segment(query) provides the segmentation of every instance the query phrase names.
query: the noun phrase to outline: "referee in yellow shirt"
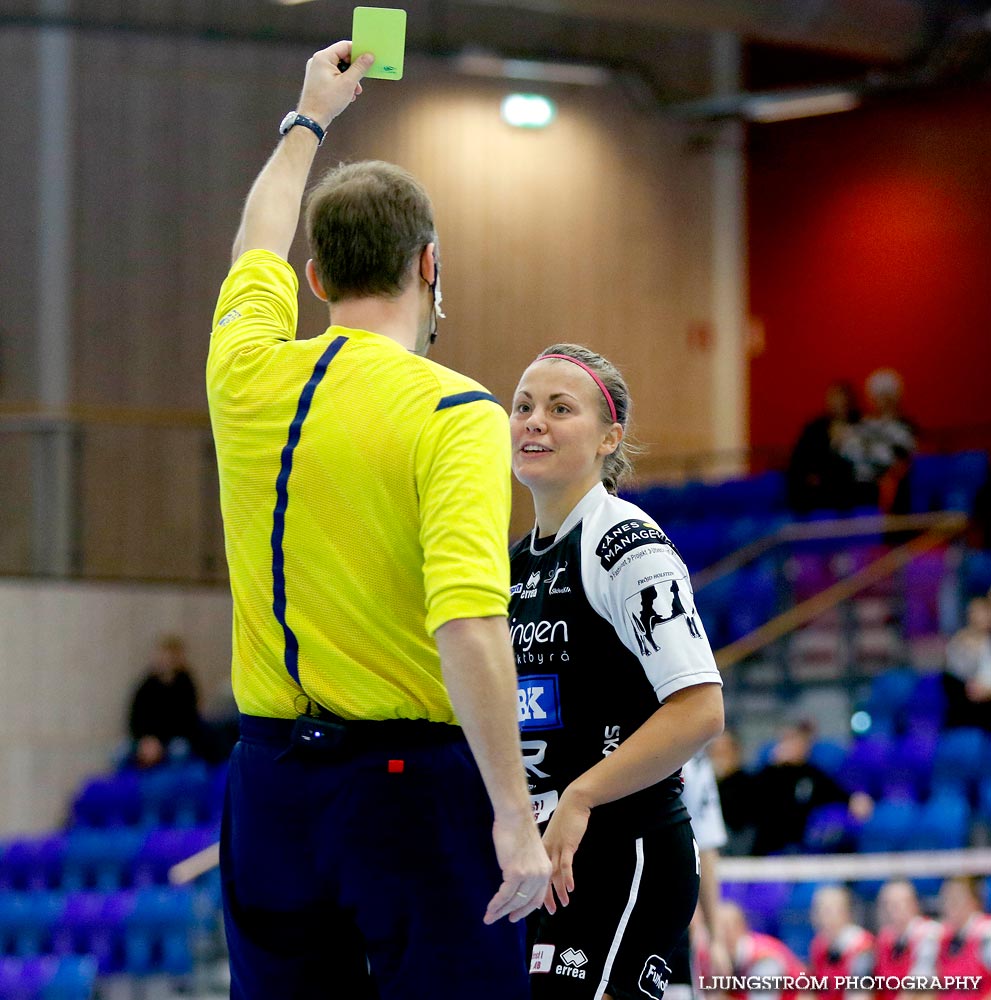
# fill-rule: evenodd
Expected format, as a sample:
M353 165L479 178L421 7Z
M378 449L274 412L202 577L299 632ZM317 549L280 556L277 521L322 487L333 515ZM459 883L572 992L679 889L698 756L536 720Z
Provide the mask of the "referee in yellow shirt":
M360 93L368 56L342 73L351 45L338 41L309 60L299 106L281 123L282 140L251 189L217 306L206 373L233 597L233 685L241 716L241 738L232 756L220 846L233 1000L278 1000L377 997L381 1000L523 1000L529 995L520 920L544 899L550 868L533 821L519 745L515 672L507 626L510 451L507 416L483 386L424 359L439 315L438 266L432 204L407 172L385 163L359 163L330 170L309 195L307 211L309 287L329 305L332 325L322 336L297 341L297 279L287 260L311 163L329 125Z

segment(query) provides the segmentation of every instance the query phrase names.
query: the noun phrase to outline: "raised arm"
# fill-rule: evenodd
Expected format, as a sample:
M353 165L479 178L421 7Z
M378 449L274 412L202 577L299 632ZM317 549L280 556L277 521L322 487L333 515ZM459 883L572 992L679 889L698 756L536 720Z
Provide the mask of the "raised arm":
M309 127L297 126L289 129L260 173L247 198L240 226L233 246L232 263L249 250L266 249L286 259L297 228L302 197L319 141L316 132ZM336 43L314 54L308 62L303 86L296 112L314 122L325 132L333 120L353 102L362 91L360 81L375 59L369 54L363 55L342 74L338 64L351 61L351 42L344 40Z

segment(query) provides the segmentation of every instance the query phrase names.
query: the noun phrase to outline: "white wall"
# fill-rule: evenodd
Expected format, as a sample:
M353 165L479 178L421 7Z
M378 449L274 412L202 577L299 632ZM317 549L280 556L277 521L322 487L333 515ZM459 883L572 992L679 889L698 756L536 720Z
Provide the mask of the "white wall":
M108 770L110 755L126 734L127 709L133 689L144 672L156 638L166 631L184 636L203 700L220 695L229 675L231 603L226 589L182 586L0 580L0 836L51 829L60 824L82 778Z

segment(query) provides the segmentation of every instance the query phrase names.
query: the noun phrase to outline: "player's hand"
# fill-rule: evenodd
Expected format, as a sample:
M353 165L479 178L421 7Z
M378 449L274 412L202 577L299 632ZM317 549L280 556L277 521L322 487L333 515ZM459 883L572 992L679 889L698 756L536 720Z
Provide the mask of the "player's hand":
M363 92L360 81L374 62L374 55L364 54L343 73L338 64L351 62L352 43L348 40L343 40L315 53L307 63L306 73L297 112L313 119L325 128Z
M563 907L570 903L570 893L574 892L573 859L587 830L591 812L590 807L568 788L563 794L544 832L543 841L552 865L551 883L546 892L545 905L549 913L555 914L558 900Z
M516 922L540 907L547 892L551 866L531 811L527 808L523 813L507 818L496 817L493 827L493 838L498 862L502 871L503 881L498 891L489 903L483 920L485 924L491 924L508 915L511 922Z

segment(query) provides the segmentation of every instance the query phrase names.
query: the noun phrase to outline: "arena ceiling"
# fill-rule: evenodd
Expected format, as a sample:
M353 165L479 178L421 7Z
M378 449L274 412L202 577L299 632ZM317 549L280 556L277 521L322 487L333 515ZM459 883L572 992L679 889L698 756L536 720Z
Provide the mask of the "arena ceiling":
M712 96L712 32L731 32L747 44L747 83L752 89L791 87L850 81L881 89L949 85L987 78L991 57L991 0L380 0L409 10L409 51L452 59L466 52L482 52L505 58L560 61L605 66L640 87L647 99L662 105L686 106ZM270 0L3 0L0 25L71 24L86 30L122 31L208 38L238 38L262 42L319 44L348 31L353 2L326 0L293 3Z

